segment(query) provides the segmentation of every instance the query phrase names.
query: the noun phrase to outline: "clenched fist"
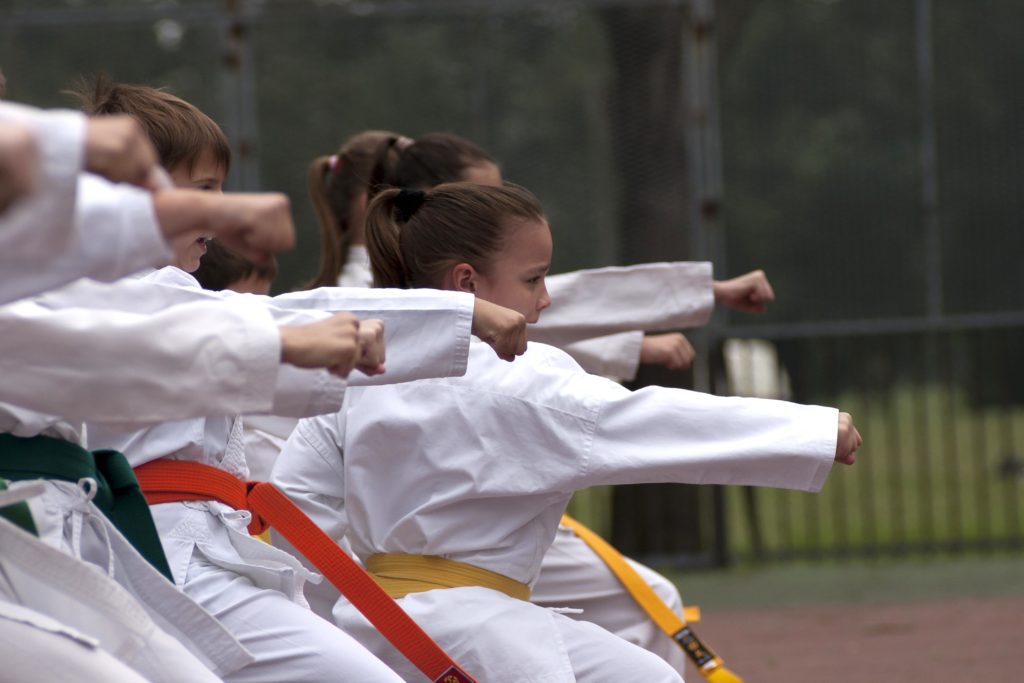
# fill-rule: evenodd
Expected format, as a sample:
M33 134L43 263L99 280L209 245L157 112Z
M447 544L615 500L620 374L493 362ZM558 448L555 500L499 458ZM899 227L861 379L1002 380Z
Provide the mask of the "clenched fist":
M151 173L157 165L157 153L146 133L136 119L129 115L113 115L87 119L85 139L85 169L115 182L125 182L149 189L157 189L150 185Z
M352 313L342 312L317 322L294 326L283 326L279 328L281 339L281 362L303 368L326 368L332 373L341 377L347 377L355 365L359 355L359 322Z
M714 297L716 302L738 311L761 313L765 311L767 304L774 300L774 292L763 270L757 270L728 280L713 282Z
M486 343L490 345L501 359L511 361L517 356L525 353L527 340L526 319L522 314L476 297L472 326L472 333Z
M851 415L844 412L840 412L839 417L835 460L843 464L850 465L854 464L856 450L862 445L863 441L861 436L853 423Z
M666 333L668 334L646 335L643 339L641 344L640 363L660 365L673 370L682 370L690 367L695 356L695 350L682 333Z

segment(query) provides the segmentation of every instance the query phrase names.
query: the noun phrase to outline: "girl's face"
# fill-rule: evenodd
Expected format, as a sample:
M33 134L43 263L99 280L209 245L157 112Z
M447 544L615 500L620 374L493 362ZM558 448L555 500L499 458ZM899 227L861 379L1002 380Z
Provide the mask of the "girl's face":
M216 161L209 151L202 154L190 168L188 164L181 164L167 171L177 188L194 189L222 193L226 170ZM174 252L174 265L188 273L198 270L201 258L207 251L206 243L212 236L202 236L194 239L193 234L177 238L171 245Z
M504 247L495 257L487 276L474 270L463 288L473 291L478 297L521 313L529 323L537 322L541 312L552 304L545 285L545 277L550 267L553 246L550 230L546 220L520 221L512 228Z

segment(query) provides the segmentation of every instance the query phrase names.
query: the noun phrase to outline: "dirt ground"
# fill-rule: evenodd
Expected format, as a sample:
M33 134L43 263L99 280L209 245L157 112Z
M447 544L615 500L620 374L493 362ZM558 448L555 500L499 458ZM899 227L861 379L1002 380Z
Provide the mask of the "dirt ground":
M730 609L704 613L704 620L694 627L698 634L747 683L861 683L867 681L897 681L901 683L943 683L947 682L1022 683L1024 673L1024 596L1013 595L981 598L961 598L900 603L807 605L744 610ZM703 679L691 669L686 676L687 683L697 683Z

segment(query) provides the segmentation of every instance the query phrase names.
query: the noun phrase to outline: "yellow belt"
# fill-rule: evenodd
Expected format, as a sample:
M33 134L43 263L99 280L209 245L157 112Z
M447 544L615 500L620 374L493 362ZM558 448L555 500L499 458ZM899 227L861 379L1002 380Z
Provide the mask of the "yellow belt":
M400 598L410 593L421 592L441 588L479 586L499 591L514 598L529 601L531 592L528 586L501 574L469 564L440 557L394 553L380 553L370 556L366 563L366 570L392 598Z
M684 619L671 610L616 549L590 529L567 515L563 515L561 523L571 529L602 559L639 605L662 631L676 642L688 655L704 678L713 683L742 683L742 679L724 666L723 660L702 643Z

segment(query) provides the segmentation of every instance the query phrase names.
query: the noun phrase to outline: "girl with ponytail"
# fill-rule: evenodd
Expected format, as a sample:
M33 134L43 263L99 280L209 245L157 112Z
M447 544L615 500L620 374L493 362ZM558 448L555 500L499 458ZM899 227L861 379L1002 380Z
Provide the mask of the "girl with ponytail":
M369 268L365 250L364 226L366 206L372 192L386 185L402 148L411 143L410 139L388 131L368 130L355 135L345 141L334 154L317 157L309 166L307 181L310 195L319 224L321 236L320 271L308 285L308 289L323 286L365 286Z
M551 346L530 342L526 353L513 364L501 363L476 340L471 342L466 376L375 387L350 387L341 413L302 420L280 455L273 478L335 538L345 536L367 568L435 640L480 681L634 681L679 683L681 676L662 659L597 626L530 603L530 593L572 492L595 485L653 482L743 484L817 491L836 461L851 465L861 441L849 415L829 408L762 399L728 398L654 386L633 392L612 381L586 373L567 354ZM544 278L552 256L551 233L537 200L517 186L492 187L455 183L425 191L391 190L380 193L369 205L366 227L371 266L378 285L465 291L536 321L550 304ZM343 598L333 607L334 620L408 680L416 680L414 672Z

